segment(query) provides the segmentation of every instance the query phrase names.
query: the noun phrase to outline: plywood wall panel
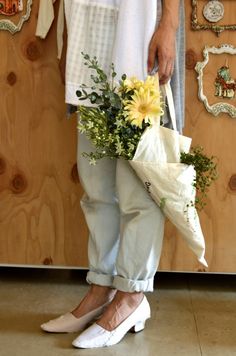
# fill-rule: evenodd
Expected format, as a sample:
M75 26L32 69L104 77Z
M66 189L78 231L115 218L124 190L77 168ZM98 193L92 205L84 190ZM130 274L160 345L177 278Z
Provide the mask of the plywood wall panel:
M36 25L38 6L38 0L34 0L30 20L24 24L21 32L13 36L4 31L0 31L0 46L1 50L0 63L0 239L0 264L72 266L83 267L87 266L87 230L81 210L79 201L83 193L76 174L76 119L65 120L64 89L61 79L56 56L56 28L54 24L45 41L38 39L34 36ZM192 31L190 26L191 10L191 0L185 0L187 45L186 94L186 123L184 133L193 137L193 145L201 144L207 153L217 156L219 160L219 179L210 191L206 207L200 217L206 240L206 255L209 265L208 272L236 272L236 221L235 217L236 207L235 179L231 179L231 189L229 185L230 178L236 173L235 147L236 127L236 120L224 114L217 118L209 114L197 97L198 88L194 66L196 61L202 60L202 51L205 45L218 45L222 43L230 43L236 46L235 32L223 32L220 37L209 31ZM202 271L201 267L174 227L167 222L160 270L177 271ZM221 66L221 58L214 66L208 66L206 73L207 81L204 85L214 102L213 87L217 66ZM234 23L235 12L231 9L236 7L233 0L225 0L226 12L224 21ZM236 69L235 60L231 58L229 63L232 68L232 74L236 79ZM199 0L200 9L207 1Z
M235 147L236 129L236 120L225 114L215 117L207 112L204 106L197 97L198 87L196 78L197 74L194 69L186 69L186 121L184 133L193 137L193 145L202 145L206 153L217 156L218 162L219 178L211 189L207 201L207 205L200 215L201 222L206 241L206 256L209 266L208 272L215 272L236 273L236 198L235 191L229 188L230 177L236 173ZM187 63L191 68L191 60L194 68L194 61L203 61L202 52L205 45L216 46L226 43L236 46L236 39L235 32L225 31L218 37L212 31L192 31L191 26L191 0L185 0L186 16L186 33L187 37L186 50L191 56ZM163 256L159 269L195 271L201 268L192 253L186 250L186 246L180 240L177 245L175 239L180 237L177 231L173 228L166 230ZM218 101L214 96L214 82L219 68L228 60L232 77L236 79L236 59L231 56L220 55L210 59L209 63L204 71L204 92L208 94L210 103ZM231 24L236 22L236 1L224 0L225 16L221 23ZM203 7L208 1L199 0L199 21L204 22L201 13ZM236 99L229 101L232 105L236 105Z
M56 28L55 23L45 40L37 39L35 34L38 5L38 1L34 1L30 20L23 26L22 31L13 36L5 31L0 31L0 46L1 50L0 63L0 159L1 163L0 176L0 264L83 266L87 265L87 231L79 203L83 191L75 174L76 152L76 119L68 120L65 117L64 90L58 66L56 42Z

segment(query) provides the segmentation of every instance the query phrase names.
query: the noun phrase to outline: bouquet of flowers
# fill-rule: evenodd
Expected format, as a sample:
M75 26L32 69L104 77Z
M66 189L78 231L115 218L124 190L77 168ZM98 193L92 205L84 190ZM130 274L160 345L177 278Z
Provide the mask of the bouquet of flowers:
M83 54L85 60L85 64L90 69L94 70L96 74L91 76L94 83L89 92L87 86L83 85L81 90L77 90L77 95L81 101L88 99L91 103L91 107L81 105L78 109L80 116L78 128L81 133L84 133L93 144L95 148L95 152L84 152L83 156L89 159L90 164L95 165L99 159L104 157L115 158L123 158L127 160L132 160L136 151L138 144L145 129L151 125L164 114L164 105L161 99L158 76L148 76L144 82L134 77L129 78L124 74L119 82L119 86L115 85L115 79L116 75L113 64L111 67L111 75L112 81L109 81L107 76L101 68L100 68L96 57L92 58L87 54ZM197 146L189 152L180 152L180 162L189 165L193 165L196 171L196 175L194 183L197 193L195 201L190 203L200 210L204 207L208 190L213 181L218 177L216 160L214 156L209 157L203 153L203 147Z
M163 114L162 105L160 99L160 92L158 88L158 79L154 76L149 76L144 82L134 77L129 79L123 74L118 87L114 83L114 79L116 75L113 64L111 68L113 81L109 82L107 76L99 66L96 57L92 59L87 55L83 55L86 60L85 64L91 69L95 70L97 75L92 75L91 77L95 85L91 89L90 93L88 93L84 84L82 90L77 91L77 95L80 100L89 99L92 106L96 105L96 107L79 106L80 120L78 127L81 133L85 133L95 147L95 152L84 153L84 156L89 158L91 164L96 164L97 160L104 157L117 158L121 157L129 160L133 158L137 145L145 128L151 125L156 118Z
M86 99L90 101L91 106L79 106L78 111L80 115L78 128L80 132L85 134L95 147L94 152L86 152L82 154L90 160L90 164L94 164L103 157L120 158L128 160L151 196L164 213L180 231L190 247L196 254L201 263L207 266L204 256L205 250L205 245L195 205L203 206L202 198L205 197L208 188L217 175L215 162L213 157L209 158L203 153L201 148L196 148L189 152L191 139L181 135L176 131L159 126L164 111L157 76L149 76L144 82L134 77L129 78L124 74L116 86L115 81L116 74L113 64L111 68L111 82L100 67L96 58L90 58L88 54L84 54L85 62L89 69L95 70L95 74L90 75L94 83L90 89L83 85L81 89L77 91L77 95L81 101ZM196 191L200 192L201 196L196 199Z

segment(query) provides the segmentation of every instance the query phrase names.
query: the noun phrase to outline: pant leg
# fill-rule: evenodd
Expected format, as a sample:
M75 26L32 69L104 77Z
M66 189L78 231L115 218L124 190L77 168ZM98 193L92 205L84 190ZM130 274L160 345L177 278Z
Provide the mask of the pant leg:
M86 136L78 134L78 152L77 156L78 164L78 169L81 183L85 193L81 201L81 205L90 233L88 245L89 271L87 277L87 282L105 286L112 286L113 281L113 277L116 272L115 263L117 256L119 241L119 234L120 214L116 194L115 182L116 178L116 160L106 159L99 160L96 166L90 166L88 159L81 157L81 152L92 152L93 148Z
M116 264L117 274L114 279L113 286L118 289L129 292L138 291L153 291L153 279L156 272L160 257L162 245L164 228L164 217L160 209L151 198L145 189L142 183L136 175L128 161L118 160L117 167L117 187L121 216L121 228L120 232L121 236L120 241L119 251Z

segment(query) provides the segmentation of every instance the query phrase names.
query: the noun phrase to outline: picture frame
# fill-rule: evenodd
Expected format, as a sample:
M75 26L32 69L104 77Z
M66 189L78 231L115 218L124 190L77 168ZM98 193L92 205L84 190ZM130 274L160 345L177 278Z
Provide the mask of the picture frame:
M225 113L229 115L233 118L236 118L236 106L233 105L226 102L221 101L210 106L207 96L204 92L204 85L203 81L204 77L204 69L209 61L209 54L216 54L214 55L225 54L236 55L236 47L229 44L224 44L217 47L211 46L205 46L203 51L203 55L204 61L196 63L195 70L198 74L197 81L198 79L198 96L200 101L203 102L205 107L208 112L217 117L221 113Z
M33 0L0 0L0 30L4 30L8 31L12 34L14 34L20 31L24 23L24 22L28 20L30 16Z
M235 31L236 29L236 23L234 24L227 24L221 25L213 23L200 23L198 17L198 4L199 0L192 0L192 6L191 25L192 29L196 31L203 30L210 30L217 34L219 36L223 31L228 30Z

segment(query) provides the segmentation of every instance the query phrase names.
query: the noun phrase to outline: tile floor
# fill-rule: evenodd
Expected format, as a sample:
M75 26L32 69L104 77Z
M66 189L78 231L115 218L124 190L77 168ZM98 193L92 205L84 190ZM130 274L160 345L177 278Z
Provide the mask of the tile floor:
M119 344L112 347L95 350L83 350L75 349L70 345L76 334L49 334L41 332L39 325L43 322L69 310L76 305L88 287L84 282L85 272L72 270L58 270L11 268L1 267L0 272L0 356L75 356L79 355L88 356L127 356L229 356L236 355L236 275L210 275L202 274L158 273L155 282L155 292L147 295L151 305L152 313L152 319L147 322L145 330L137 335L129 333Z

